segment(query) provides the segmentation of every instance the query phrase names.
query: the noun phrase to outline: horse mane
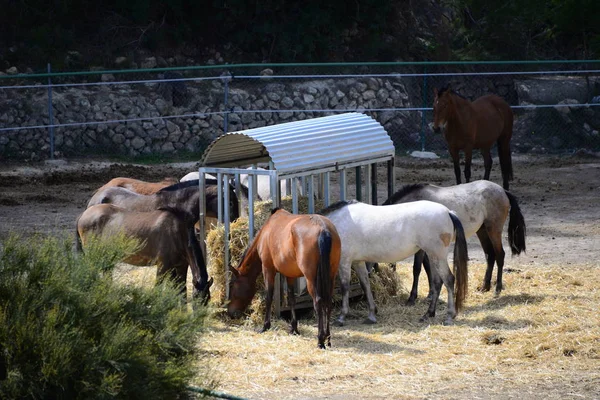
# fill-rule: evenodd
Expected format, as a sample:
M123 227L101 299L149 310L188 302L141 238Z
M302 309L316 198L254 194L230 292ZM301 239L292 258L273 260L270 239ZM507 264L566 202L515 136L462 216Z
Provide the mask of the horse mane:
M410 184L404 185L384 202L382 205L388 205L393 204L405 196L416 191L423 189L427 184L418 183L416 184Z
M455 91L451 88L450 84L448 84L444 86L438 88L438 96L440 96L444 93L449 92L447 93L452 94L457 95L457 96L466 100L468 100L466 97L459 93Z
M275 207L277 208L273 208L271 211L271 215L272 215L279 210L283 209L280 207Z
M156 209L159 211L166 211L174 215L176 218L188 223L193 220L193 216L189 215L186 211L176 208L168 206L162 206Z
M354 200L348 200L350 201L343 200L332 204L325 208L319 211L317 214L325 216L345 207L351 204L358 203L358 201Z
M157 193L162 192L167 192L174 191L190 187L195 186L197 187L199 184L199 180L189 180L187 181L179 182L169 186L163 188L158 191ZM206 179L204 184L211 185L217 185L217 180L213 179Z

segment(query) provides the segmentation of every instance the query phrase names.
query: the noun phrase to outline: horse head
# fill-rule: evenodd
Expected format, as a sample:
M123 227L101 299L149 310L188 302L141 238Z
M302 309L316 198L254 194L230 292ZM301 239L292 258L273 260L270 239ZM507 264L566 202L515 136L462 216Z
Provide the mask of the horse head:
M434 121L433 122L433 129L435 133L440 133L442 128L445 128L446 124L447 124L451 102L452 101L450 95L452 91L449 85L448 85L439 89L435 88L434 91L433 114Z
M240 318L247 307L253 298L257 290L256 283L256 279L253 279L249 276L240 274L238 270L230 266L231 275L230 288L230 301L227 308L228 315L234 319Z
M194 282L193 298L200 298L202 305L206 306L210 300L211 297L210 292L210 288L215 280L211 277L206 283L198 282Z

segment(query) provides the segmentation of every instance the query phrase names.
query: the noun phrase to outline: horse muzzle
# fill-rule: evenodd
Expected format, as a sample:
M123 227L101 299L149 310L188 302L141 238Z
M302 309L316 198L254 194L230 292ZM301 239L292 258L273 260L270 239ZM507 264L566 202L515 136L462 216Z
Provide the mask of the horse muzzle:
M242 317L242 311L235 309L230 309L228 308L227 312L230 318L233 319L238 319Z

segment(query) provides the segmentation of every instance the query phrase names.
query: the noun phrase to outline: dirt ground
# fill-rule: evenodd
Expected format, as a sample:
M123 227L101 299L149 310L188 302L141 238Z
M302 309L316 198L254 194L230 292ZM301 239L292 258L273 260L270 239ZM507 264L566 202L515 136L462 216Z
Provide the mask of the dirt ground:
M513 160L515 180L511 184L511 191L517 196L527 223L527 254L520 256L517 263L543 266L549 263L562 263L568 264L596 263L600 258L600 202L600 159L574 156L551 157L515 155ZM98 161L59 161L30 164L0 164L0 241L12 231L24 234L73 232L75 219L84 210L88 200L96 189L114 177L123 176L156 181L168 176L179 178L197 167L195 163L178 163L148 166ZM421 182L446 186L454 184L453 172L450 161L444 158L434 160L401 157L396 160L396 187L403 184ZM385 199L385 168L379 168L379 203ZM471 257L483 256L474 237L469 239ZM482 177L483 171L481 159L474 161L473 178ZM491 180L500 184L502 178L496 163L492 171ZM354 195L353 177L350 173L349 198ZM336 200L334 176L333 181L333 200Z
M590 272L593 277L600 267L600 159L580 156L535 156L515 155L513 159L515 180L511 184L511 191L518 198L527 226L527 253L515 258L508 256L505 268L520 271L544 271L550 266ZM0 163L0 243L12 232L30 235L34 233L53 234L73 234L77 216L81 213L94 190L112 178L120 176L156 181L168 176L181 177L197 167L196 163L189 163L147 166L86 160L59 161L30 164ZM542 398L600 398L600 362L596 361L596 370L588 370L584 367L571 371L565 371L563 380L540 380L522 383L515 374L515 382L497 377L491 372L474 387L464 387L457 392L447 390L443 379L436 388L421 395L407 392L396 397L425 398ZM446 186L454 184L453 170L447 157L435 160L399 157L396 161L396 186L407 183L423 182ZM240 386L232 384L223 386L236 394L256 398L376 398L389 397L387 390L376 392L377 377L366 382L369 392L351 392L341 389L339 397L327 391L297 394L276 392L263 388L241 392ZM476 238L469 238L470 263L483 265L485 259ZM216 336L205 346L206 351L214 350L217 358L225 356ZM379 202L385 199L384 168L380 168ZM478 178L484 173L481 158L474 161L473 177ZM496 183L502 182L496 158L491 178ZM352 335L347 328L333 333L342 339ZM384 345L393 354L395 348L407 348L401 343ZM343 378L336 375L342 385L360 378L350 376ZM600 287L597 282L585 282L596 293ZM361 355L375 350L356 346ZM234 331L232 335L247 335L247 331ZM300 376L295 378L297 383L308 385ZM278 336L271 337L273 346L277 346ZM318 355L315 362L317 367L323 357ZM590 305L597 315L598 304ZM349 197L353 196L354 189L351 183ZM424 382L429 382L434 379L429 375ZM502 390L492 386L502 384ZM385 340L385 333L378 336ZM510 273L506 285L510 285ZM283 364L284 369L293 367ZM345 348L341 351L357 350Z

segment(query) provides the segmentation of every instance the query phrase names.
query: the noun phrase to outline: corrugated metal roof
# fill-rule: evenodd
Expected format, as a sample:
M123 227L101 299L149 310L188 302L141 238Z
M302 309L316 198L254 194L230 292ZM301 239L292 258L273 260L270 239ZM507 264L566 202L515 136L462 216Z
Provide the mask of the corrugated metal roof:
M393 143L383 126L369 116L359 113L347 113L337 115L292 122L224 134L211 143L204 153L201 162L203 166L237 166L271 160L279 174L321 169L363 160L366 165L369 160L393 157L395 152Z

